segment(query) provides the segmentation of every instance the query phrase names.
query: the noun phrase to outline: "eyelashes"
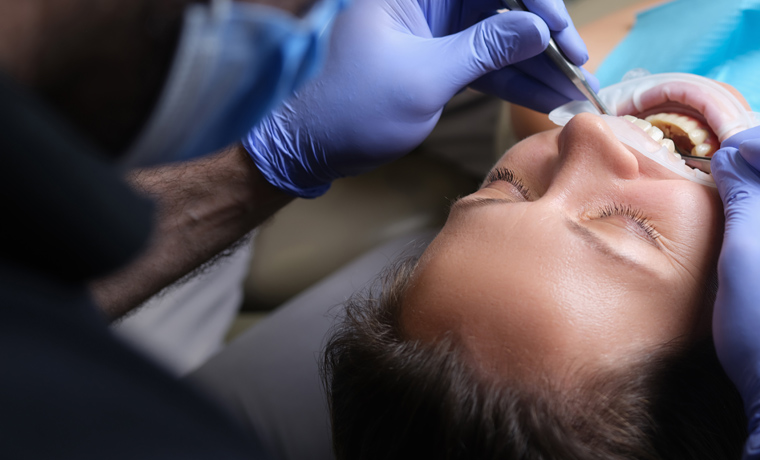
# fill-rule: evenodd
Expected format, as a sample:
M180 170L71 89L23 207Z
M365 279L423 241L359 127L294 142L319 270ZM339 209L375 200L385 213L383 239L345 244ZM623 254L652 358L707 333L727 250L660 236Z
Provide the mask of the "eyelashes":
M605 218L615 216L619 216L626 217L640 228L648 238L656 242L661 236L660 234L641 210L628 205L611 204L601 208L597 218ZM524 197L526 201L530 201L530 191L512 169L502 167L498 167L490 172L484 182L483 186L487 185L495 181L504 181L510 183Z
M605 206L600 213L599 218L604 218L614 216L623 216L628 218L641 228L649 238L656 241L660 238L660 234L651 223L649 219L639 210L630 206L614 204L614 205Z
M519 177L518 178L511 169L500 167L491 171L484 182L484 186L496 181L504 181L509 183L514 186L523 197L527 200L529 200L529 190L523 183Z

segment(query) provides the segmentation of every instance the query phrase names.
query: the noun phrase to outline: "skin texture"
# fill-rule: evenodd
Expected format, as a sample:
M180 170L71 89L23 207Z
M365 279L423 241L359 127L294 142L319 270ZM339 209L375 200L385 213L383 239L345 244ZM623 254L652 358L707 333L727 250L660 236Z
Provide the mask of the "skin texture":
M116 319L137 307L159 291L200 267L242 238L293 199L276 189L263 178L243 148L237 145L216 154L189 162L136 171L129 175L129 180L140 192L153 198L157 205L156 226L150 245L136 260L120 271L92 283L91 289L96 302L111 319Z
M545 375L560 382L582 369L620 365L644 351L675 339L692 340L708 335L711 308L703 293L713 274L722 235L722 210L716 189L689 182L621 144L599 116L582 113L563 128L541 133L514 146L494 167L511 169L524 187L522 191L506 179L493 181L455 204L443 230L423 255L404 303L402 325L407 335L429 341L451 332L461 339L485 374L518 373L527 378ZM658 235L653 238L630 216L605 213L616 206L632 208L647 219Z

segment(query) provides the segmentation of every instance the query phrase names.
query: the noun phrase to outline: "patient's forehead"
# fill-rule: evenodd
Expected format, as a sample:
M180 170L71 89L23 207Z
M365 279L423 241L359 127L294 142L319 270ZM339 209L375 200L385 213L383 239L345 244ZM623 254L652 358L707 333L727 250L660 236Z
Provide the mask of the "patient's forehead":
M421 258L402 301L401 327L407 337L430 343L449 336L460 343L481 371L495 375L515 375L527 378L550 378L559 382L580 377L595 370L623 366L665 343L709 333L709 327L703 328L703 320L711 312L699 302L692 283L667 266L655 266L655 271L635 270L604 253L580 243L577 235L558 223L565 222L530 202L470 208L465 211L455 206L449 222Z

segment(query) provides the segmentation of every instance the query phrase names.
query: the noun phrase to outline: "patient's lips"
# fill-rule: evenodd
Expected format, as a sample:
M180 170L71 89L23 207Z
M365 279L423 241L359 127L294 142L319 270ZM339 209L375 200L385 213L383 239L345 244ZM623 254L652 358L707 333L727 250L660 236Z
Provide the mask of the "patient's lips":
M618 114L634 114L651 122L650 116L667 123L685 132L687 136L693 131L706 128L715 133L717 138L708 142L695 143L696 147L704 143L716 145L736 133L749 127L742 123L746 112L735 102L735 98L723 88L705 78L700 81L671 81L659 84L633 96L628 103L618 107ZM674 115L672 117L658 117L664 114ZM707 147L700 147L700 151L706 151ZM677 116L684 118L676 121Z
M673 73L652 75L619 83L603 89L599 93L600 97L617 116L629 116L627 122L621 118L602 116L622 142L685 178L706 185L715 186L711 177L686 165L676 151L684 151L696 156L709 156L716 152L721 142L736 133L757 125L755 117L731 92L714 81L695 75ZM552 111L549 118L562 127L574 116L582 112L597 113L587 101L573 101Z
M603 116L602 117L620 141L637 151L685 178L698 182L704 185L714 186L714 182L710 176L699 170L689 167L679 154L675 152L675 146L673 141L664 137L663 131L645 120L629 115L621 117Z

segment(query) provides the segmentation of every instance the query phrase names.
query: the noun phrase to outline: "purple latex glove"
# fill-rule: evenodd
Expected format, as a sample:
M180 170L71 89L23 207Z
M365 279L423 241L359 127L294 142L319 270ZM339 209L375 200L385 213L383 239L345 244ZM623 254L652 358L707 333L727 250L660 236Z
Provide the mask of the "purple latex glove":
M713 335L718 356L727 374L737 387L743 398L749 423L749 437L745 447L744 459L760 459L760 287L760 198L760 126L738 134L726 140L711 162L711 169L725 207L725 234L718 267L719 287L713 318Z
M408 153L429 135L450 98L473 82L475 88L542 111L547 111L574 98L583 98L556 68L546 68L542 59L524 62L545 50L551 32L566 54L580 65L586 60L586 48L574 27L561 0L527 1L526 5L538 14L519 12L496 13L502 4L495 0L355 0L336 22L332 34L330 48L323 72L249 133L242 142L258 167L270 183L294 196L311 197L322 195L336 178L363 173ZM511 65L522 61L521 69Z

